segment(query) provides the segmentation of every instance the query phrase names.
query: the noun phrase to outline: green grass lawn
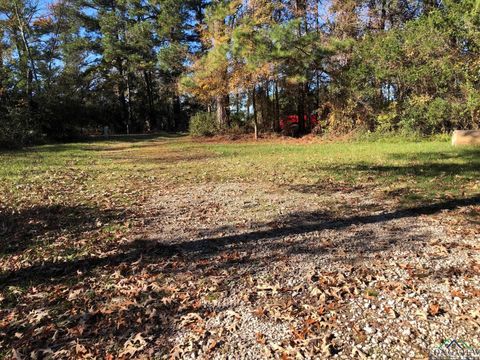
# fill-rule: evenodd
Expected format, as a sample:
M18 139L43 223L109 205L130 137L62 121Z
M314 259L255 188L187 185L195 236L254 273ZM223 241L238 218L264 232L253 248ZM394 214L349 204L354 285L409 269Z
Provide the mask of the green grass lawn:
M455 148L446 142L436 141L414 142L348 142L304 144L294 140L268 140L257 142L230 142L197 141L187 137L157 136L140 139L126 139L40 146L18 151L0 153L0 214L4 213L0 232L4 239L10 238L7 245L1 245L0 256L4 259L24 248L29 250L21 255L30 261L45 258L71 258L84 255L99 247L105 249L132 229L142 227L144 210L139 210L154 194L180 186L194 187L202 183L236 182L266 185L274 191L292 190L316 194L315 200L347 209L350 204L339 204L333 193L359 191L376 202L378 210L388 201L398 207L417 206L454 199L466 199L480 193L480 148ZM8 260L1 265L4 270L10 266ZM65 237L64 246L58 240L59 236ZM21 244L34 242L35 246Z
M23 150L0 153L0 315L13 313L20 322L12 324L0 319L0 326L15 332L20 328L27 333L36 329L34 325L24 325L22 305L32 309L48 308L54 320L57 314L67 313L64 318L71 319L71 314L95 301L103 304L103 296L110 291L113 276L132 276L132 283L137 284L145 269L138 259L124 259L135 254L123 249L131 239L157 231L148 225L163 222L162 201L155 201L155 196L180 192L188 199L189 189L205 183L213 184L228 183L247 191L256 188L274 202L278 193L291 201L296 196L329 211L330 218L345 223L355 223L355 215L371 219L373 214L384 213L399 214L406 207L420 207L439 202L439 209L454 209L464 198L471 205L477 205L480 191L480 148L455 148L445 141L405 142L407 141L314 143L306 144L299 140L274 140L226 142L198 140L183 136L156 136L141 139L123 138L114 140L40 146ZM461 217L469 223L479 224L478 211L473 207L469 213L449 212L448 218ZM64 300L70 288L87 289L78 300ZM186 222L198 215L197 209L187 201L183 209L188 215ZM167 257L156 259L153 268L177 261ZM351 205L350 201L364 197L371 206ZM172 273L171 283L190 284L188 280L183 280ZM169 207L178 211L175 195ZM195 282L209 279L194 273ZM268 212L260 206L248 211ZM19 339L25 348L29 347L28 340ZM125 343L123 339L114 341L117 347ZM214 302L216 295L209 295L207 299ZM53 337L44 328L47 339ZM112 314L113 324L119 323ZM92 271L82 273L84 267ZM38 290L42 297L35 297Z
M267 182L280 187L295 185L317 186L326 190L335 183L347 186L369 187L378 195L397 196L404 202L423 201L466 196L479 192L480 148L454 148L449 143L437 141L413 142L350 142L303 144L291 142L262 141L258 143L248 142L227 143L197 142L187 137L159 137L149 139L108 141L40 146L17 152L0 152L0 181L2 206L15 208L47 201L51 203L62 202L90 205L106 202L119 205L127 205L137 202L139 193L146 195L159 186L186 184L193 186L199 182Z

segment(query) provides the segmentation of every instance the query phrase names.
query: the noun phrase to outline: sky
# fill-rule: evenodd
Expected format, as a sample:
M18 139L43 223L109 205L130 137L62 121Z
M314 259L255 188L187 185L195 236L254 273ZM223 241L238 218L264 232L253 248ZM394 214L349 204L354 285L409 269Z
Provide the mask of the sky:
M39 8L41 12L47 12L48 8L48 5L54 2L54 0L38 0L38 2Z

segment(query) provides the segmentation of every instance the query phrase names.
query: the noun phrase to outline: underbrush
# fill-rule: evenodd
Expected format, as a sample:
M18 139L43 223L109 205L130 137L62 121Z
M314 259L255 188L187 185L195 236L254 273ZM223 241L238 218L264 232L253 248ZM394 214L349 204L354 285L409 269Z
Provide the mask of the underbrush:
M431 135L425 135L415 131L401 130L396 131L390 130L385 130L371 131L360 128L349 132L324 131L321 135L306 135L309 136L315 136L321 140L339 142L337 141L346 142L382 142L386 143L427 142L451 142L452 134L448 133L442 133Z
M190 122L189 131L190 135L195 136L212 136L218 133L219 129L216 122L215 113L201 112L196 114L191 118Z

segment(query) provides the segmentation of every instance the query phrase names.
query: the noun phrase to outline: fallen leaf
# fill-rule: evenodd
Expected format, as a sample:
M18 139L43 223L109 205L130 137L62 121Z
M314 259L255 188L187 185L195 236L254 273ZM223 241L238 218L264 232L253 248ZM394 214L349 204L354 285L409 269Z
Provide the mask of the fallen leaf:
M133 356L138 352L142 350L146 347L147 343L144 338L143 338L141 333L137 333L133 338L128 340L125 342L123 350L120 352L119 357L124 357L128 354L131 358Z
M441 310L440 307L440 305L436 303L432 303L431 305L430 303L428 310L428 314L432 316L435 316L439 314Z
M256 335L256 339L257 343L264 345L266 344L266 340L264 335L261 333L257 332Z

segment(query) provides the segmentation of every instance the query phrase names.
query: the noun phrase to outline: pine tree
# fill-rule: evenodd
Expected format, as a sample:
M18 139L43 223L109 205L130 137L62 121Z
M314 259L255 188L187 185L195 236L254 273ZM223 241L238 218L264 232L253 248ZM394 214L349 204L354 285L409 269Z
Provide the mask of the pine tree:
M18 58L12 65L15 72L13 76L17 77L18 83L23 92L24 96L32 108L33 104L33 98L34 88L40 89L36 57L37 51L36 46L38 34L34 30L32 20L38 13L37 4L30 0L0 0L0 14L3 18L0 23L4 33L10 41L10 46L15 48Z
M218 127L225 127L228 123L228 112L227 108L228 104L229 88L229 80L228 75L231 28L228 23L228 19L234 17L239 1L217 1L209 7L206 16L206 24L202 34L202 41L206 50L205 54L196 60L192 68L193 70L192 76L183 80L183 86L197 96L205 101L215 100Z

